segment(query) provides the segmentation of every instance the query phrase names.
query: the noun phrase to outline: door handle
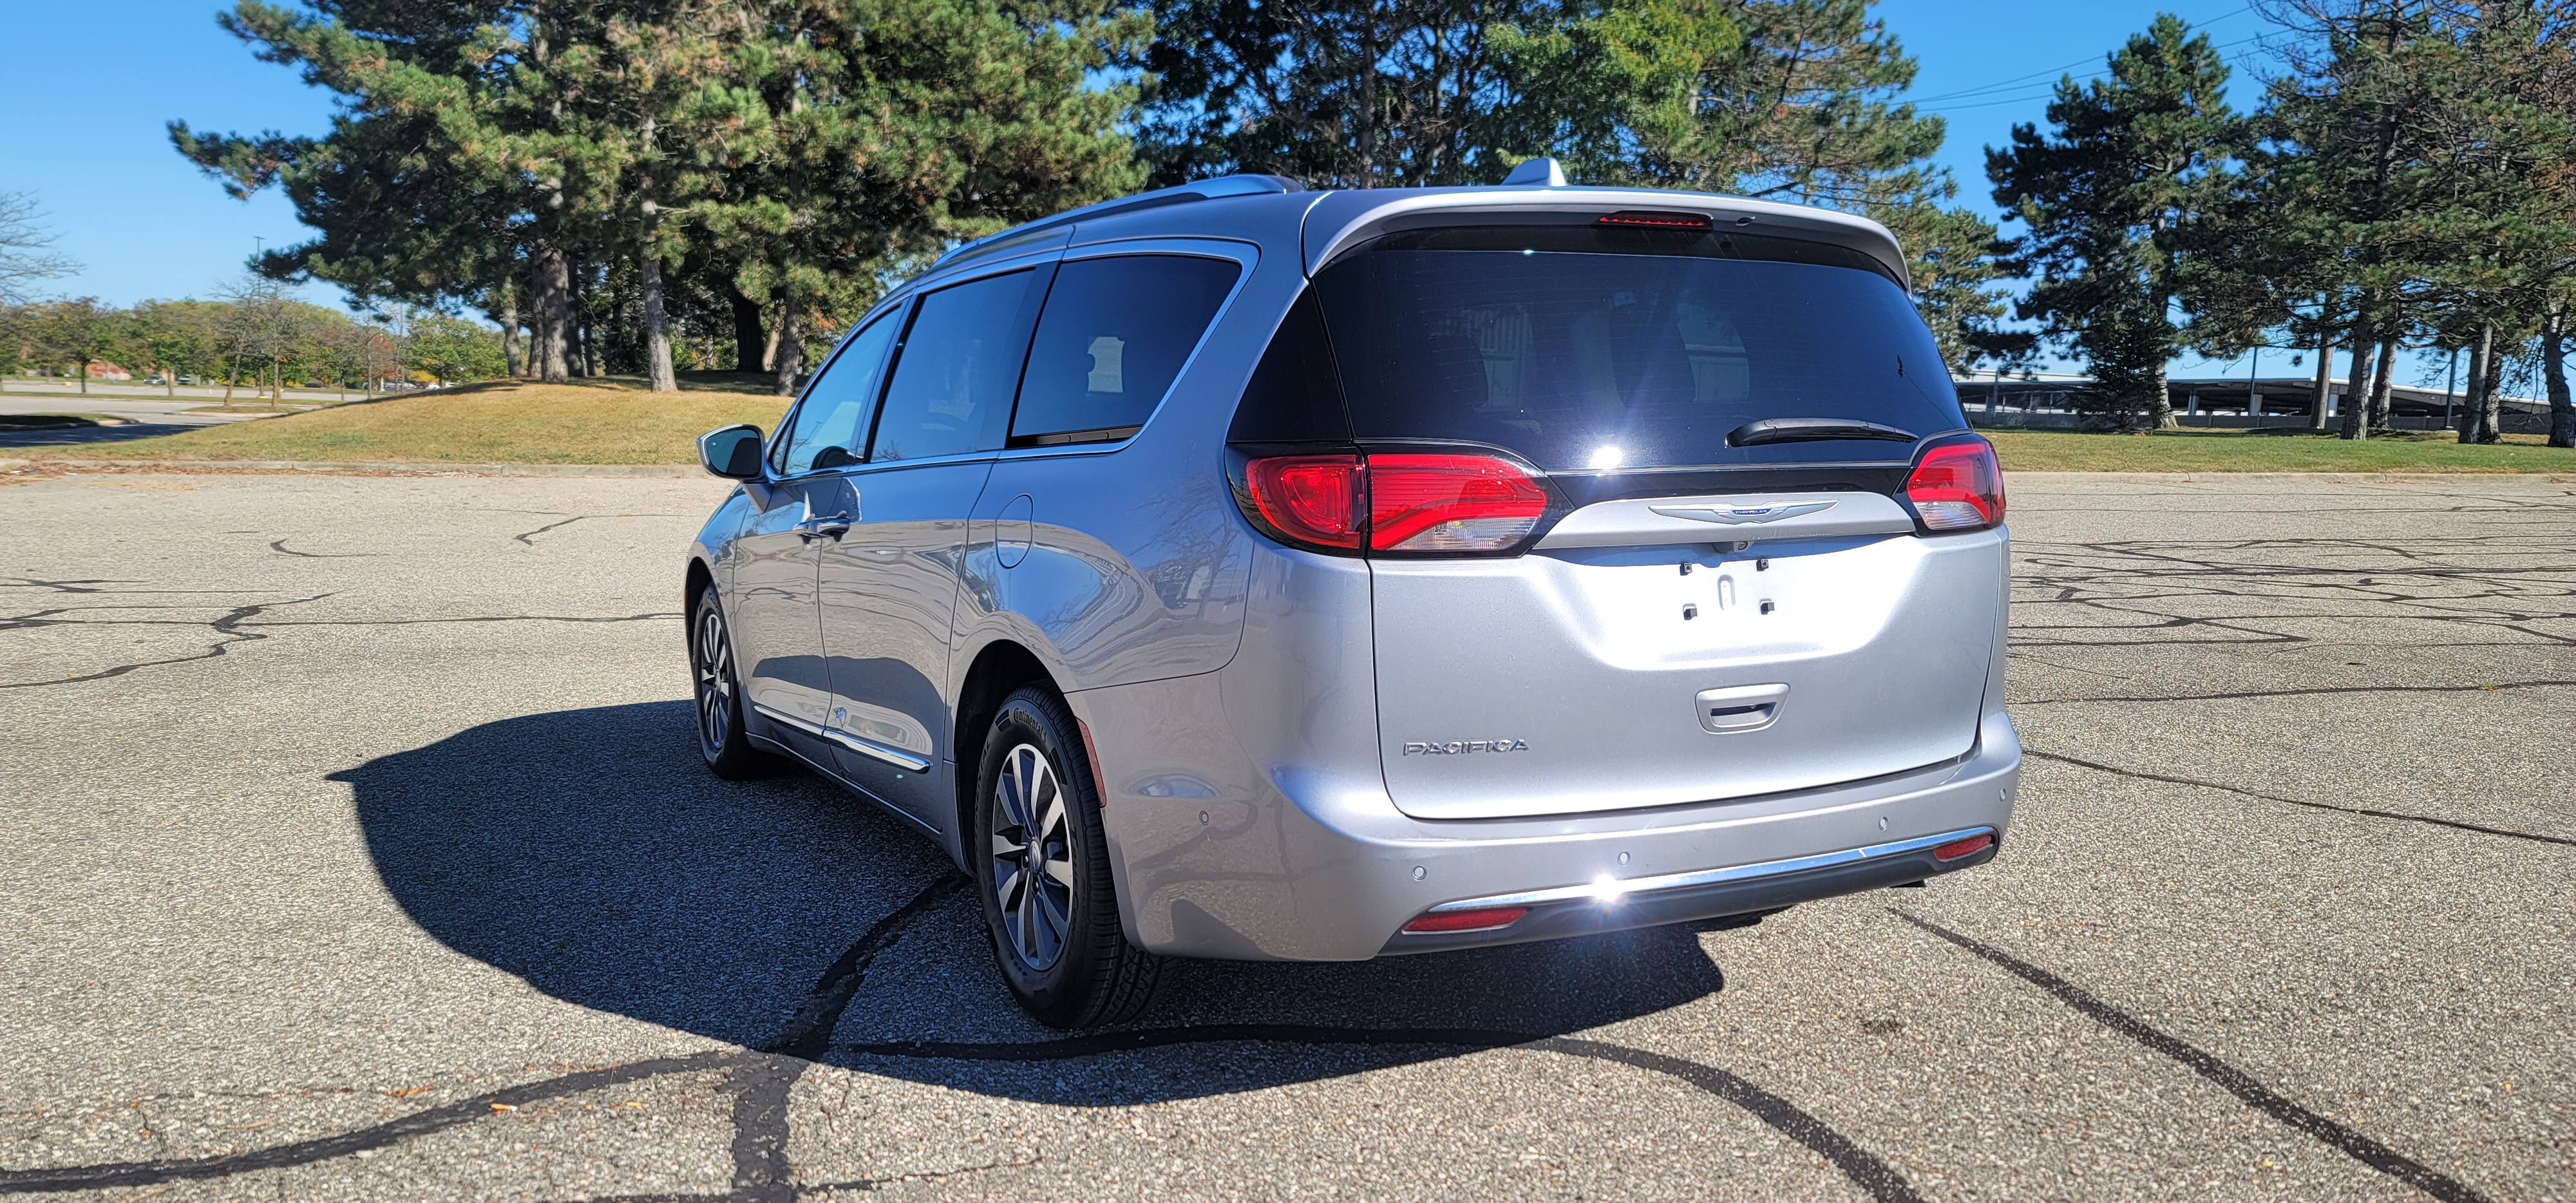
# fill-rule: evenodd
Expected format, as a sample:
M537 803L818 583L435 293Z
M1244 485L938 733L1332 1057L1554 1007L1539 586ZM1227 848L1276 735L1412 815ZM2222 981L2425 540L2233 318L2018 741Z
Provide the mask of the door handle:
M1712 733L1732 733L1762 729L1775 721L1789 692L1789 687L1783 683L1702 690L1696 695L1695 702L1700 726Z
M808 541L818 537L828 537L838 541L852 526L848 513L844 513L821 517L810 517L796 524L794 529L801 539Z

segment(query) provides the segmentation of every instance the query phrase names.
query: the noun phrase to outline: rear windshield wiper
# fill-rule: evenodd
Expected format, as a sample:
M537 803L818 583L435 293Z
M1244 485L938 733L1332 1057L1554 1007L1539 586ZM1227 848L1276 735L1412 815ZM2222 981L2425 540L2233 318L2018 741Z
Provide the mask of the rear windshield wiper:
M1895 427L1851 419L1790 417L1757 420L1736 428L1727 437L1728 445L1738 447L1797 442L1839 440L1870 440L1913 443L1918 439L1916 435Z

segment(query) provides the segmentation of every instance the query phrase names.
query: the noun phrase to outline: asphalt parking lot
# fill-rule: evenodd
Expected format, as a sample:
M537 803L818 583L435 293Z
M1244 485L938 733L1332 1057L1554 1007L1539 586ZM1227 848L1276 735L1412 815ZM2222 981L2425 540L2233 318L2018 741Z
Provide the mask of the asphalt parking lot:
M118 1199L833 1199L866 1193L1009 1198L2576 1200L2576 485L2538 478L2016 477L2013 710L2031 756L2014 827L1996 864L1930 884L1806 905L1759 923L1349 965L1185 964L1134 1030L1070 1039L1026 1022L1008 1002L946 860L894 822L802 776L729 785L696 767L677 612L677 553L722 486L702 480L103 474L0 484L0 1195Z

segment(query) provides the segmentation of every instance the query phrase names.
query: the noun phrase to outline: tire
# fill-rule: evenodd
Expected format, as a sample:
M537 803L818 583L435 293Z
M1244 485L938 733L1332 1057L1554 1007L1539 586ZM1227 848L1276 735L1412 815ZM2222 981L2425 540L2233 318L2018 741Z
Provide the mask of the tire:
M1159 975L1160 959L1131 946L1124 937L1100 819L1100 804L1078 724L1060 697L1043 687L1027 687L1006 697L986 734L978 776L971 856L990 940L1003 976L1019 1003L1039 1022L1060 1029L1079 1029L1132 1020L1145 1010Z
M691 608L688 647L694 685L694 718L702 760L717 777L729 780L755 779L777 771L777 759L752 747L747 736L743 696L728 627L714 588L701 588Z

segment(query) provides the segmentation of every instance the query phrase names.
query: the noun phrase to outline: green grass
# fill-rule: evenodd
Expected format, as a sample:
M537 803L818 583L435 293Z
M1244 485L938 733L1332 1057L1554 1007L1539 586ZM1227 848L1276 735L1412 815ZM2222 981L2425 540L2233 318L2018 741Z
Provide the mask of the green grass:
M2541 435L2507 435L2504 444L2462 446L2450 432L2408 432L2355 443L2311 432L2178 430L2132 435L2044 431L1988 430L2006 471L2165 472L2576 473L2576 450L2547 447Z
M695 436L721 426L747 422L768 428L783 414L786 400L769 394L764 377L747 374L691 373L678 394L649 394L635 378L590 379L555 385L499 382L354 402L146 440L46 449L39 454L54 459L663 465L693 463ZM2548 448L2538 436L2511 435L2502 445L2462 446L2445 432L2411 433L2355 443L2305 432L2180 430L2133 436L2047 431L1989 430L2006 469L2016 471L2514 473L2576 472L2576 450Z
M679 394L653 394L632 378L584 379L565 384L494 382L426 393L357 401L304 412L213 427L153 439L45 450L45 458L60 459L645 465L695 463L694 438L710 429L747 422L769 428L783 414L787 401L759 389L756 377L709 373L686 376Z

